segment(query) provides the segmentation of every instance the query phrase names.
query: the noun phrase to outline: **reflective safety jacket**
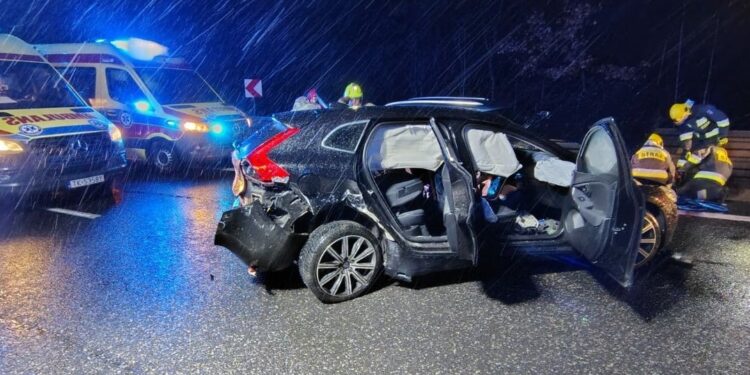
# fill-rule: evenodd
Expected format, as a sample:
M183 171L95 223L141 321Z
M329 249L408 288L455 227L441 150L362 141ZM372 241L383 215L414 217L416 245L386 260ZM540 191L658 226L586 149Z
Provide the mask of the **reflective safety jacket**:
M733 165L725 148L716 146L708 155L704 156L699 165L699 171L694 175L693 179L703 179L717 182L719 185L724 186L732 173Z
M634 178L656 182L660 184L668 184L672 182L675 172L675 168L670 155L665 149L653 142L649 141L631 157L632 173Z
M728 117L721 111L712 105L703 105L697 104L692 107L690 116L678 128L679 139L683 142L686 151L703 148L712 145L720 144L719 141L723 139L727 139L730 125Z

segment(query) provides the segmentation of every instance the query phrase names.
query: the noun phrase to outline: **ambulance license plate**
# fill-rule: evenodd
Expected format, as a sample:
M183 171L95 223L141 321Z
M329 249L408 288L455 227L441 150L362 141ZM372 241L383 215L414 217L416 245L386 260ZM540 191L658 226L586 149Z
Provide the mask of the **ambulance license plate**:
M68 181L68 188L72 189L75 188L92 185L105 182L104 175L97 175L93 176L74 180Z

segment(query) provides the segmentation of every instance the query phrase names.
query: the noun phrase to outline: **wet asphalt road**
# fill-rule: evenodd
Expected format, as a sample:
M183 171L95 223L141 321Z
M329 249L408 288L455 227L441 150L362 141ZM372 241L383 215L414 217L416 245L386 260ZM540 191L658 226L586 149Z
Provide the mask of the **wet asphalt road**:
M228 175L217 178L193 176L189 182L175 178L131 178L120 205L101 200L79 204L77 197L29 205L13 214L0 210L0 373L323 373L553 373L747 373L750 366L750 223L684 217L672 247L694 256L693 268L665 259L641 275L634 289L626 293L577 258L548 259L517 258L496 260L485 269L423 277L408 285L384 279L375 291L348 303L327 306L318 302L293 272L255 279L249 276L239 260L228 251L213 245L213 232L221 211L231 205ZM94 220L44 211L52 205L102 215Z

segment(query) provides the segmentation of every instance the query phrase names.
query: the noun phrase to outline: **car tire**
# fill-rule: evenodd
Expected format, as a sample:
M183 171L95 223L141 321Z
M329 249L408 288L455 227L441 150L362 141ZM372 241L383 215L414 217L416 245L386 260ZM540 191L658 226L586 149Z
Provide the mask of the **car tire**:
M638 253L636 259L635 267L638 268L645 266L655 258L662 246L662 244L664 233L662 222L655 215L650 212L646 211L641 231L641 236Z
M370 231L360 224L352 221L337 221L317 227L309 237L301 252L298 264L301 277L304 283L319 300L325 303L334 303L346 301L357 297L367 292L376 282L382 271L382 255L378 241Z
M174 143L162 140L155 140L149 148L148 159L149 165L160 173L171 173L175 171L179 162L179 158Z

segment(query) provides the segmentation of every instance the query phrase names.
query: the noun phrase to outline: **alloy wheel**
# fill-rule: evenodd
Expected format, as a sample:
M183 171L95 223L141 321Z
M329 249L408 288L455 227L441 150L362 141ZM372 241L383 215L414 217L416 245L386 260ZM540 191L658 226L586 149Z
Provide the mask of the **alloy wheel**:
M661 244L661 229L659 224L655 217L651 213L647 213L644 217L638 251L635 267L639 267L651 260L658 251Z
M358 291L369 286L373 279L376 267L376 249L370 241L363 237L355 235L349 235L334 241L323 251L316 264L316 275L318 284L328 295L339 297L349 296Z

